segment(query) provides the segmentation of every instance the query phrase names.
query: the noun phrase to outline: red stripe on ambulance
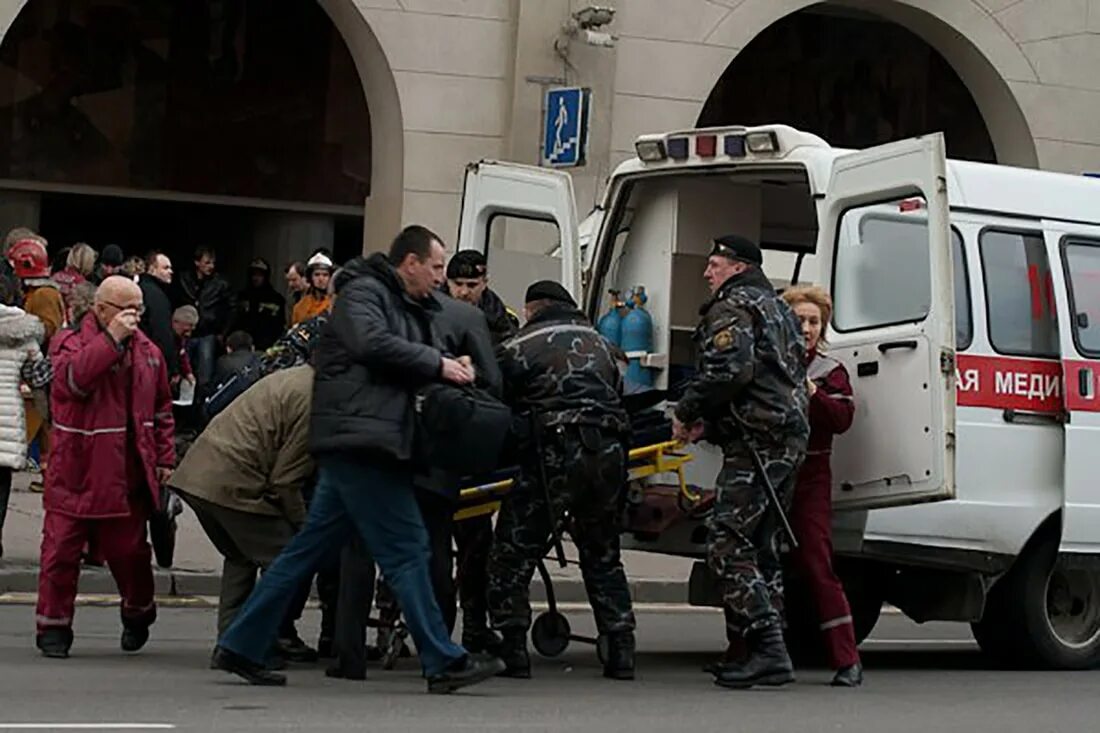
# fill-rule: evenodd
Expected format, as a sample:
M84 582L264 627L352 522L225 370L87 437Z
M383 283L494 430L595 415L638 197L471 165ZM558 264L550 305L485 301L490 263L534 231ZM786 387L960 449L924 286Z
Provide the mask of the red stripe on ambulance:
M1047 413L1057 413L1064 410L1063 370L1060 361L1016 358L959 355L957 361L957 405L964 407L979 407L1022 410Z

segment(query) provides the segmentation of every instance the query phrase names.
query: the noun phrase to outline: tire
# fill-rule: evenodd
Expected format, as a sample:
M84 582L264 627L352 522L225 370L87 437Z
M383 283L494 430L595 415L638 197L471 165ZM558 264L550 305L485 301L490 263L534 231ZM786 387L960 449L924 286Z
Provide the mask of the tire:
M1074 567L1058 554L1058 537L1049 536L1026 548L1010 571L994 587L987 602L983 619L972 626L975 637L982 649L998 661L1021 667L1069 670L1089 669L1100 664L1100 570L1088 567Z
M856 643L859 644L869 637L879 620L884 602L884 590L888 585L888 574L882 566L871 562L837 557L834 564L835 569L841 581L850 606Z

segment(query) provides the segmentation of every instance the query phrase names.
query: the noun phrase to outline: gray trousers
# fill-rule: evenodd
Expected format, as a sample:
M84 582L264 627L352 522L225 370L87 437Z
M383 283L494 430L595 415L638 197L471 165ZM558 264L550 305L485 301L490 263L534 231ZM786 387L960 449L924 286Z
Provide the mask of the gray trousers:
M295 534L296 528L285 518L242 512L217 505L177 489L173 489L194 511L203 529L215 547L224 556L217 622L218 636L220 638L250 595L256 582L258 572L267 568Z

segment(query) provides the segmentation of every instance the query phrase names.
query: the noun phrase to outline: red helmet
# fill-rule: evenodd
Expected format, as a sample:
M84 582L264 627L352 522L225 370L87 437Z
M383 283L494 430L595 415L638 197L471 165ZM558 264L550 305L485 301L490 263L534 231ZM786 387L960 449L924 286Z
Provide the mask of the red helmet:
M17 277L21 279L38 278L46 278L50 276L50 266L46 246L41 242L35 239L21 239L11 246L7 255Z

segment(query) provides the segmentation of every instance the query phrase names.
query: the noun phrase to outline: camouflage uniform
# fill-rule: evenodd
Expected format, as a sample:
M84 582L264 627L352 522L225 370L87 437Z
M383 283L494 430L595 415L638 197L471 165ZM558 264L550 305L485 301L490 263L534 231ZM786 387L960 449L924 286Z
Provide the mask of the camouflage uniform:
M556 303L542 311L501 348L506 399L517 411L535 415L531 425L540 432L522 441L520 463L521 475L514 490L505 498L497 523L495 539L490 555L488 600L494 629L512 631L530 627L529 586L538 560L547 552L552 532L568 513L568 529L578 548L582 573L600 634L632 632L635 622L626 578L620 559L621 504L626 475L624 442L629 426L621 400L621 376L605 341L576 308Z
M717 480L715 508L708 519L708 564L720 581L730 639L777 625L782 621L782 582L778 544L784 539L778 515L771 507L747 441L755 446L785 510L790 504L798 469L804 457L809 433L804 343L798 321L758 267L730 278L702 310L702 320L696 332L697 374L677 404L676 417L686 425L701 419L706 423L705 439L723 448L724 464Z
M265 376L279 370L308 363L311 354L329 317L326 312L293 326L269 348L264 353L260 359L260 377Z

